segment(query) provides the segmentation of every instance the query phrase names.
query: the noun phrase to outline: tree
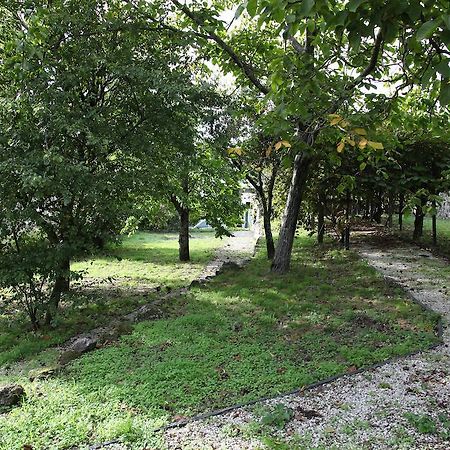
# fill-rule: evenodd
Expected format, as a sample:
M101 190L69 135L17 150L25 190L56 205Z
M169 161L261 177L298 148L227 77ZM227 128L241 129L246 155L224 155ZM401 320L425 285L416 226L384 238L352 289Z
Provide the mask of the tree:
M283 155L282 150L290 147L289 142L283 140L279 141L270 137L266 137L260 132L245 142L242 147L230 147L228 151L231 163L243 173L245 179L256 192L262 211L266 245L267 256L269 260L273 259L275 251L275 247L272 229L272 220L274 213L273 204L275 183L278 175L281 170L282 159Z
M132 8L119 1L110 1L106 9L100 0L58 1L10 2L2 7L3 23L9 24L0 38L3 46L0 74L1 109L0 116L0 207L10 211L6 223L2 220L3 249L8 257L25 258L23 265L29 279L44 279L43 286L49 293L44 306L47 324L52 320L64 291L68 286L71 258L98 244L98 240L119 233L132 205L134 192L144 186L142 163L163 158L162 151L167 145L177 123L174 117L177 107L183 104L185 87L191 86L190 75L185 69L191 58L183 49L184 41L178 41L171 31L147 24L135 16ZM51 253L52 268L34 261L35 257L22 251L37 238L42 258Z
M326 125L326 115L337 112L344 104L351 102L355 94L370 93L374 81L384 78L396 87L395 97L412 85L419 82L440 91L440 101L443 106L450 101L450 84L448 78L448 48L450 40L450 22L445 2L403 2L399 0L334 2L317 1L283 2L253 0L237 8L236 17L246 9L250 18L259 21L255 28L253 44L263 32L280 38L278 51L267 50L269 46L256 47L253 60L244 56L250 52L242 51L241 43L249 41L234 39L235 46L228 42L228 28L217 17L229 3L219 2L207 7L195 2L187 6L176 0L170 0L172 4L189 19L193 35L220 49L222 54L218 60L226 71L233 70L240 82L243 74L248 82L272 104L278 132L290 130L297 153L293 162L292 179L272 268L273 272L282 273L288 270L298 214L311 163L317 137ZM181 26L186 27L189 22L183 21Z

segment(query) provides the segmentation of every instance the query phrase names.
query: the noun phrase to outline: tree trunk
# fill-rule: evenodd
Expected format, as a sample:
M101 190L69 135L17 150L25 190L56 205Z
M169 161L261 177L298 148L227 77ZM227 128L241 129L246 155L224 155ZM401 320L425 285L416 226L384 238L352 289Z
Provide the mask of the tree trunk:
M389 193L388 200L388 217L386 221L386 225L388 228L392 228L393 224L394 206L394 197L392 193Z
M189 240L189 209L185 208L181 208L179 215L180 219L179 240L179 257L180 261L190 261Z
M307 179L308 171L312 161L310 157L303 154L297 154L295 158L292 178L286 205L284 212L279 238L271 268L271 272L281 274L286 273L289 269L298 216L305 184Z
M436 203L437 202L433 201L433 205L434 211L432 217L432 241L434 245L437 245L437 227L436 208Z
M266 243L267 257L270 260L272 260L274 256L275 252L275 248L272 231L271 226L271 212L269 211L265 208L263 208L263 222L265 234Z
M67 282L66 277L60 275L56 280L53 287L46 309L45 320L45 325L50 325L57 312L61 298L63 292L64 292Z
M344 241L345 249L348 250L350 249L350 219L351 199L351 195L349 190L347 190L346 199L346 223L344 233Z
M318 204L318 212L317 233L317 240L319 244L323 243L325 228L325 201L323 193L321 189L319 193Z
M65 257L62 263L63 274L62 291L67 293L70 289L70 257Z
M399 230L402 231L403 229L403 218L404 200L404 195L402 192L399 197L399 209L398 214Z
M382 194L378 193L375 201L373 219L377 224L381 224L383 210L382 201Z
M423 210L422 206L418 206L416 207L414 224L413 239L415 241L419 239L423 236L423 225L424 217Z

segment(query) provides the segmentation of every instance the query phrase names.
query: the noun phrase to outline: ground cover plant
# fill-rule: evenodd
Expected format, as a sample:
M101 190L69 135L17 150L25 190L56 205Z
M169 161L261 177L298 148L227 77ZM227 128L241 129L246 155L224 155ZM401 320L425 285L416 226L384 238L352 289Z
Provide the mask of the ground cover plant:
M129 442L161 448L164 444L153 430L164 423L201 412L298 388L336 374L347 373L387 358L426 348L438 340L435 333L437 316L426 312L406 298L401 290L386 285L381 277L354 254L328 245L318 248L310 237L303 235L296 240L292 271L281 277L269 273L263 251L242 271L229 271L219 276L206 286L194 289L186 296L171 301L167 317L155 321L138 323L131 334L122 337L121 342L86 355L70 364L55 378L31 383L12 371L7 379L18 379L26 386L28 398L21 407L0 418L0 448L19 449L28 444L38 448L61 448L118 438Z
M63 342L75 334L100 326L131 311L141 304L149 302L155 294L149 293L144 296L132 290L139 282L149 288L160 286L164 288L175 288L188 284L199 275L206 263L211 259L216 248L222 244L221 239L215 239L213 231L191 231L192 239L192 262L178 262L178 237L176 233L156 233L140 232L125 238L120 245L113 245L83 261L77 261L72 264L72 270L85 272L86 277L74 291L66 296L61 308L61 312L53 326L34 333L29 333L27 321L12 308L0 309L0 366L21 359L35 355L38 351ZM111 276L113 283L112 287L121 287L119 291L111 288ZM94 289L85 289L86 284L93 285Z

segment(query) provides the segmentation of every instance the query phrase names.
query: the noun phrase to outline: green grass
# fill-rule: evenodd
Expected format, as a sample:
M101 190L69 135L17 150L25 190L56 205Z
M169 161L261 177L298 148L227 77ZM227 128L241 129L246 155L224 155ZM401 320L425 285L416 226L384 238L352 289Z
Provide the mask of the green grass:
M32 357L38 352L65 341L74 335L101 325L121 316L150 301L153 294L144 296L133 293L133 284L142 283L150 287L160 285L175 287L186 285L198 276L204 266L212 257L214 251L222 242L214 237L214 232L194 231L191 235L191 262L183 263L178 262L178 238L176 233L149 233L141 232L124 239L121 245L112 246L101 254L93 255L90 260L72 263L72 270L88 270L87 276L95 278L100 282L95 292L82 291L66 296L54 328L35 333L30 333L27 319L19 314L0 310L0 367L21 359ZM110 277L116 279L119 286L128 288L119 293L105 287L100 281L105 281Z
M450 258L450 219L441 219L437 218L437 246L434 248L441 254ZM432 224L431 217L424 217L424 234L420 241L423 244L429 247L434 247L432 240ZM408 239L412 239L412 237L414 226L414 215L410 215L403 218L403 231L398 233L402 236Z
M173 300L168 306L169 316L161 320L137 324L132 334L123 336L119 343L88 354L73 362L55 379L30 383L19 374L16 378L25 385L28 397L22 407L0 417L0 449L15 450L28 443L37 448L63 448L117 438L134 443L132 448L163 448L162 438L151 430L170 420L298 388L333 375L349 372L390 357L425 348L438 341L434 333L437 317L409 301L400 290L387 286L381 277L353 254L328 247L319 250L310 239L302 235L296 242L291 273L281 277L270 275L263 251L242 271L229 271L202 288L195 289L186 297Z
M85 271L86 277L103 280L112 278L120 283L134 286L143 283L156 286L163 285L178 287L188 283L199 275L204 266L212 257L215 249L221 245L222 241L214 237L214 231L202 231L190 230L191 262L178 262L178 235L174 233L152 233L140 232L124 239L123 244L116 247L112 246L102 253L97 254L86 260L73 263L71 267L73 271Z

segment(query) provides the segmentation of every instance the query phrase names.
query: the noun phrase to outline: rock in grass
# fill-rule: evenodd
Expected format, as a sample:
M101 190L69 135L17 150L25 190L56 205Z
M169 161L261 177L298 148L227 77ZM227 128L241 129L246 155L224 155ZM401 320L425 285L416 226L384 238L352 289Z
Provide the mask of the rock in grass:
M0 407L10 407L15 405L19 403L25 396L25 392L23 387L19 385L15 384L13 385L8 385L0 388Z
M71 350L80 354L82 354L92 350L96 348L97 344L97 339L93 337L81 337L77 339L70 345L69 350Z
M227 271L235 271L240 269L241 267L240 265L233 261L227 261L223 263L221 267L216 273L218 275L225 273Z
M58 363L62 366L63 366L76 359L80 356L81 356L81 353L68 349L70 350L66 350L61 353L58 359Z
M29 380L32 381L44 379L47 379L56 374L58 370L58 367L44 367L46 368L31 370L29 373Z
M73 341L68 348L61 353L58 359L58 363L61 365L65 365L81 356L83 354L96 348L98 343L98 337L84 336L85 337L80 337Z

